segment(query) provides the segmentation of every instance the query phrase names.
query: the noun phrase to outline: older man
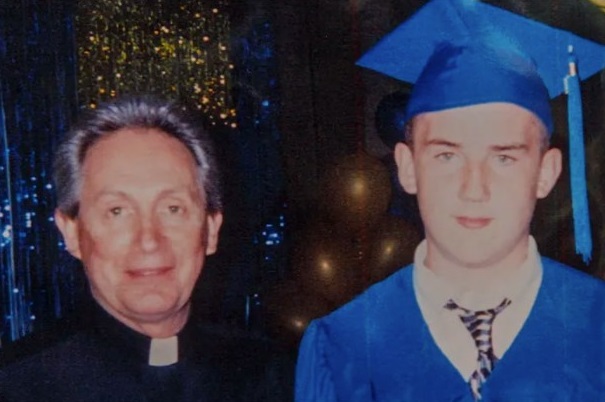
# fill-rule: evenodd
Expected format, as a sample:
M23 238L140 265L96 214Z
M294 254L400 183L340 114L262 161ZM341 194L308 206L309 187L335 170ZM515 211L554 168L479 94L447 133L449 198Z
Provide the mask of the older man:
M82 261L95 303L84 329L35 354L5 367L0 373L0 400L7 401L281 401L289 397L279 380L270 346L264 342L250 340L236 333L207 328L192 313L191 293L203 269L206 257L216 252L223 215L218 172L208 134L177 105L150 98L132 98L114 102L92 111L68 135L57 151L55 173L58 202L55 219L69 252Z
M434 402L441 401L604 401L605 395L605 283L540 255L529 228L536 201L549 195L562 169L562 152L548 146L553 125L548 98L562 92L566 73L570 92L577 72L573 60L568 71L568 45L573 45L580 58L580 67L586 77L605 65L605 48L473 0L433 0L366 55L360 64L415 83L407 109L408 124L405 142L397 145L395 152L400 183L407 192L417 196L426 237L417 249L413 265L398 272L333 313L310 324L302 343L297 371L296 401L337 401ZM576 237L582 235L582 227L576 226Z

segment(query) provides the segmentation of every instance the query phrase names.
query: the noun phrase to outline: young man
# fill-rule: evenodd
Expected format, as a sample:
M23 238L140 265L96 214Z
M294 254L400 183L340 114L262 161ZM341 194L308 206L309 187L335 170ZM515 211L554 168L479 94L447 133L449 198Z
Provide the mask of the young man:
M511 28L526 30L514 33L522 42L535 39L551 29L478 2L434 0L367 54L360 64L415 83L407 110L406 143L397 144L395 152L400 182L406 191L417 195L426 238L417 248L413 265L392 275L334 313L311 323L302 342L297 370L296 397L297 402L326 401L596 401L605 399L605 283L540 255L529 230L536 200L547 196L561 173L562 157L558 149L549 149L548 142L553 126L548 97L557 92L546 86L544 74L510 36ZM570 35L581 54L593 45ZM596 46L599 67L605 63L605 49ZM491 17L503 25L498 29L485 21ZM404 70L408 66L416 70L408 77ZM553 37L569 37L556 30ZM566 54L558 59L567 67ZM429 38L421 34L430 29Z

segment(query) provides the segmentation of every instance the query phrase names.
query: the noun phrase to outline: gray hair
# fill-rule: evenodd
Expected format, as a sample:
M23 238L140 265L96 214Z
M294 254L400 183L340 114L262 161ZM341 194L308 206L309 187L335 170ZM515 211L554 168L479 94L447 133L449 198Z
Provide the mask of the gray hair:
M116 99L95 109L89 110L68 133L60 145L55 155L53 174L56 188L58 209L71 218L77 217L79 209L79 193L81 185L82 165L89 149L99 140L119 130L126 128L147 128L156 129L181 142L191 153L195 160L202 192L205 196L207 210L212 213L220 211L223 209L219 171L211 139L199 121L182 106L172 102L165 101L149 96Z

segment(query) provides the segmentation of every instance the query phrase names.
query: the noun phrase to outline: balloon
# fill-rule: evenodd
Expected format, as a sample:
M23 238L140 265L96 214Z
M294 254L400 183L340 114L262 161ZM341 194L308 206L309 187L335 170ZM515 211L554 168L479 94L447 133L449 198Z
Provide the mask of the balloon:
M326 171L325 175L321 178L320 209L336 222L338 227L351 231L357 231L364 230L372 226L381 215L387 210L391 195L391 187L388 169L379 159L370 156L364 152L359 152L345 157Z
M318 223L310 226L302 236L293 243L292 266L294 277L307 292L318 294L331 302L336 306L341 305L356 295L360 290L359 255L348 237L344 237L336 232L332 226Z
M405 117L405 112L410 95L401 91L396 91L384 97L378 104L375 115L375 123L377 132L380 138L387 147L394 149L396 143L403 141L404 137Z
M296 346L300 340L304 332L311 320L320 317L329 313L331 307L327 301L320 296L306 293L295 283L291 281L284 281L273 288L268 294L266 298L267 325L270 332L286 343L292 346Z
M408 264L413 262L414 251L422 239L422 235L415 226L401 218L389 215L385 215L373 230L368 257L366 261L369 272L370 280L373 283L381 280L393 273L398 269Z

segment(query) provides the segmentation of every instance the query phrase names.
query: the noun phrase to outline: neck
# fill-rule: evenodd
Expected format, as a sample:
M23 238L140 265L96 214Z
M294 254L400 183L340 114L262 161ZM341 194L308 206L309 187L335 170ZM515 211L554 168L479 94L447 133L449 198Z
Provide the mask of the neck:
M175 313L165 317L140 319L137 317L129 317L115 312L102 306L107 311L116 319L135 331L151 338L168 338L177 335L182 329L188 321L190 310L190 304L188 303Z
M516 246L513 251L502 258L491 260L483 261L471 264L466 264L458 258L439 252L438 248L429 241L427 241L427 254L424 263L427 268L453 285L460 289L465 289L475 291L489 291L489 289L505 281L517 272L528 257L528 249L529 237L527 237Z
M185 325L188 318L188 313L177 317L172 317L161 322L155 322L137 323L137 327L132 328L144 334L152 338L168 338L177 335Z

